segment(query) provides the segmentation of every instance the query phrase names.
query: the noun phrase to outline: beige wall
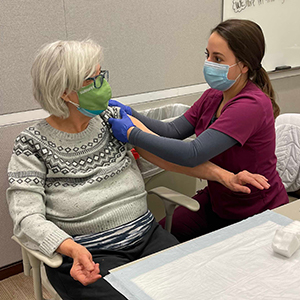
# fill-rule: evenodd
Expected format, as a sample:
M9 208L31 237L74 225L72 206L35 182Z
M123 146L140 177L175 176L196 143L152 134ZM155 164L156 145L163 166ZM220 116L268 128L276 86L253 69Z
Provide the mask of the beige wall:
M277 101L280 107L281 111L281 113L300 113L300 75L296 76L290 77L280 79L272 80L272 85L275 90L277 98Z
M222 2L206 0L189 0L188 4L181 0L159 0L147 1L133 0L97 1L87 0L83 1L75 0L42 0L36 1L0 0L0 55L1 75L0 96L0 114L4 114L38 108L31 95L31 88L30 69L36 52L42 44L51 42L61 39L74 39L79 40L90 38L96 41L103 47L104 57L102 68L110 70L110 83L112 87L114 97L161 90L176 87L191 85L203 82L202 70L206 41L209 35L209 30L219 22L221 17Z
M119 0L115 1L44 0L34 1L1 0L0 7L0 121L5 120L12 114L20 112L21 114L38 108L31 95L30 67L37 49L44 43L61 39L82 39L88 36L94 39L104 46L104 60L103 67L110 69L110 82L112 86L114 97L157 91L203 83L202 67L206 42L210 29L221 20L222 1L199 0L191 0L188 5L183 1L178 0L158 1ZM12 148L14 137L32 122L23 122L19 125L17 120L15 124L5 123L0 128L0 228L1 239L0 248L0 267L8 265L21 259L20 249L10 238L12 234L12 226L7 207L5 193L8 186L6 171ZM282 112L300 112L299 100L300 94L300 76L272 80L278 95ZM183 103L191 105L201 94L198 93L132 105L138 110L164 105L170 103Z

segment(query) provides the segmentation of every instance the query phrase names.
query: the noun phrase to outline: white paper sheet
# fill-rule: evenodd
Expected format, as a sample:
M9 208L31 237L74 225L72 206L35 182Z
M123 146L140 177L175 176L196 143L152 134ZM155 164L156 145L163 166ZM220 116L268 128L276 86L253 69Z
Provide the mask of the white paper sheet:
M280 225L272 221L268 221L251 228L252 219L214 233L189 242L115 272L104 278L117 288L130 300L152 300L227 299L273 299L300 299L300 251L296 252L292 258L286 258L273 252L272 247L272 240L276 230ZM202 248L201 244L212 243L208 246ZM269 216L270 212L263 214ZM222 239L227 234L228 238ZM242 228L247 229L238 232Z

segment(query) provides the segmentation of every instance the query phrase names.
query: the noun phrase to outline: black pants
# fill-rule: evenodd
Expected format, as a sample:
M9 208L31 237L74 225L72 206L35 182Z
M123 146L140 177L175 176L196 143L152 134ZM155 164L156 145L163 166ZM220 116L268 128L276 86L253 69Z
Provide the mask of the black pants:
M178 244L178 242L175 237L162 228L158 223L154 221L151 228L139 242L132 247L117 251L99 250L92 250L91 252L94 262L100 264L100 273L103 277L109 273L109 270L138 259L154 253L172 246ZM111 286L107 281L102 278L94 283L84 287L80 282L74 280L70 275L70 270L74 259L64 256L62 265L58 268L54 269L46 266L46 270L48 278L52 285L56 290L62 299L67 300L73 299L84 300L99 300L103 299L116 300L124 300L126 298Z

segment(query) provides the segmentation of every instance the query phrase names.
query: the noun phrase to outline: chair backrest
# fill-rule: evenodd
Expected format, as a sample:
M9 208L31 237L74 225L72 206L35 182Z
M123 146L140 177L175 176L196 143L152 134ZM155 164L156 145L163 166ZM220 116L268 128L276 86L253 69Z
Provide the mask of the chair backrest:
M276 135L276 151L275 151L277 158L277 170L288 193L289 192L294 192L300 190L300 114L283 114L278 116L275 123Z

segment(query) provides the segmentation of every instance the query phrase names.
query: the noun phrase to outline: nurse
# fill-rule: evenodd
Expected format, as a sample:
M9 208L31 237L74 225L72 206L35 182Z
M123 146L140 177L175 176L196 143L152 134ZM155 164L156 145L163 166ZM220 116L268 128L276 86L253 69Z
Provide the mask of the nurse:
M165 161L177 165L194 168L209 161L231 172L236 173L244 170L266 176L271 188L262 190L250 185L251 193L245 194L234 192L217 182L208 180L208 185L204 190L198 191L194 197L200 204L201 209L197 212L191 212L181 207L176 210L173 217L172 232L180 241L185 241L239 221L268 209L272 209L288 202L288 197L280 178L276 170L275 141L274 119L279 115L279 108L274 98L275 94L268 76L261 64L265 50L265 43L263 33L260 27L254 22L247 20L230 19L219 24L213 29L209 38L205 54L206 58L203 70L205 78L211 88L206 91L202 95L184 115L169 123L165 123L144 117L129 107L112 100L109 104L120 106L125 111L121 120L110 119L114 134L119 140L128 141L138 149L145 158L161 166L167 165ZM197 138L190 143L181 141L191 135L196 134ZM127 114L132 115L129 119Z

